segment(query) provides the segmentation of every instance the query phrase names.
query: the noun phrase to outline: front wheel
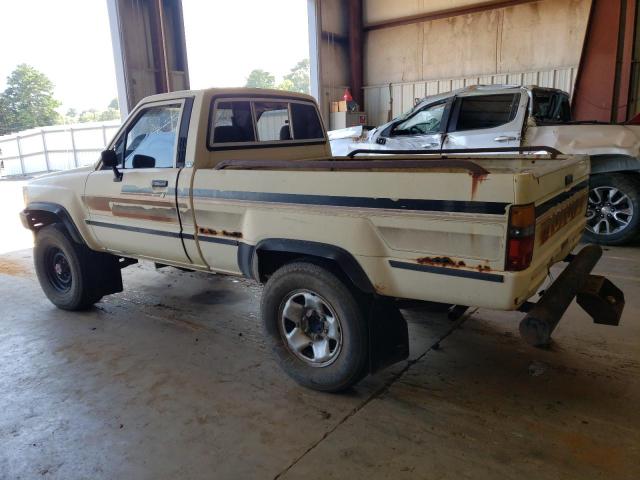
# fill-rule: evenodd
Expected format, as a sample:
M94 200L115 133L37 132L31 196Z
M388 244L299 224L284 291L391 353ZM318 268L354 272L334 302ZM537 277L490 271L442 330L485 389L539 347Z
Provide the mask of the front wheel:
M341 280L327 269L312 263L296 262L284 266L274 273L265 286L261 302L261 314L268 341L284 371L301 385L321 391L338 392L353 385L366 375L368 362L368 332L362 308L352 292Z
M88 308L103 296L95 287L95 282L91 277L99 274L99 272L91 271L86 261L87 257L86 247L75 243L67 236L63 228L57 224L51 224L40 229L36 234L34 252L34 260L36 272L39 282L45 294L53 304L62 309L69 310L80 310ZM95 269L99 265L93 265Z
M635 239L640 230L640 181L630 174L617 173L597 174L591 177L587 213L587 222L585 237L586 241L607 245L622 245Z

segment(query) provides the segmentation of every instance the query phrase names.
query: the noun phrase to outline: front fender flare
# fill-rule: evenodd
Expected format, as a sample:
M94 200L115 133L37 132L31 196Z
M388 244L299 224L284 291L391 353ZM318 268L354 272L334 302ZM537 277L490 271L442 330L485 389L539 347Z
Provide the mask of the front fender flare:
M79 244L86 244L86 243L75 224L69 212L61 205L50 202L33 202L28 204L26 208L20 214L22 223L24 227L35 232L40 228L51 223L58 222L64 226L72 240Z

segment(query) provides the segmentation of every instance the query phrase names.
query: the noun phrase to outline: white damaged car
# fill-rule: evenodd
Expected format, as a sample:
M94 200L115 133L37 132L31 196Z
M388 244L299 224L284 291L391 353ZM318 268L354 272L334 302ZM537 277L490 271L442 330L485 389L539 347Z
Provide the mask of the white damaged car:
M334 155L344 155L355 149L400 150L449 150L510 147L515 148L544 146L553 148L565 154L586 154L590 156L592 165L586 237L589 241L612 245L624 244L636 238L640 232L640 126L632 125L572 121L569 94L560 90L529 86L475 86L426 98L405 114L368 132L364 137L356 138L353 134L348 145L346 136L334 131L331 142Z

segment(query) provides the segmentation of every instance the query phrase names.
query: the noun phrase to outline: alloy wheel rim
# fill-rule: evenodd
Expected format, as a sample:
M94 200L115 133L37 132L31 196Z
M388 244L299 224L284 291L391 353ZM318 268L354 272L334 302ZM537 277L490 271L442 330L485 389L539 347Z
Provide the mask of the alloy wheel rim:
M614 187L606 186L592 188L589 193L587 212L587 230L592 233L606 236L616 234L627 228L633 216L634 212L633 204L628 196L620 190Z
M296 290L285 297L279 310L279 328L288 350L305 363L314 367L324 367L334 362L339 355L342 347L343 339L341 321L333 308L325 299L316 293L309 290Z

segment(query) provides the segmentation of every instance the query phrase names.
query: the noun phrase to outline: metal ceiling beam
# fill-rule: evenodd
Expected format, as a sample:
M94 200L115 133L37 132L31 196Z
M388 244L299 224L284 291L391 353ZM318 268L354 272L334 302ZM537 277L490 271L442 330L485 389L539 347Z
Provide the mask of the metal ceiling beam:
M369 31L395 27L405 25L435 20L476 13L503 8L515 6L520 4L538 2L543 0L501 0L499 1L490 1L478 5L466 7L455 8L437 12L405 17L402 18L368 24L363 27L364 31Z

